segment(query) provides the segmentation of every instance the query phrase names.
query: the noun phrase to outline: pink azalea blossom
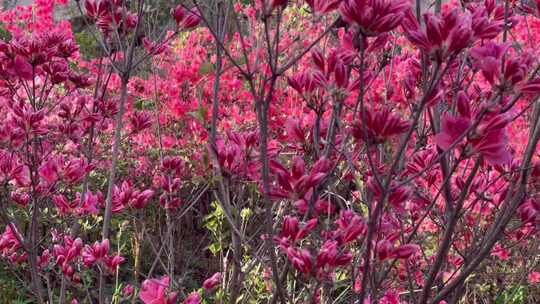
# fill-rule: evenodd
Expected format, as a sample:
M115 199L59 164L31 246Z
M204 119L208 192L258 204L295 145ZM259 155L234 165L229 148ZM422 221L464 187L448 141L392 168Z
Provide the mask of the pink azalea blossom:
M532 284L536 284L540 282L540 272L532 271L534 272L529 273L528 276L528 282Z
M209 278L204 281L202 286L203 286L204 289L208 290L208 291L213 289L220 284L221 284L222 278L222 276L220 272L217 272Z
M171 304L176 303L177 293L173 292L169 292L169 286L170 278L165 276L160 279L148 279L144 281L141 287L139 294L139 299L145 304Z
M196 292L193 292L188 295L188 297L181 303L184 304L200 304L201 302L201 298L200 294Z

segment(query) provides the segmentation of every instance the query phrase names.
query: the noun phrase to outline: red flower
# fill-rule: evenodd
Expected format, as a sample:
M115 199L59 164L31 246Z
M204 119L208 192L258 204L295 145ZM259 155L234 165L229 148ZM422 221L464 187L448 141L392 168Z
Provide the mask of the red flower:
M518 208L517 212L523 223L536 223L540 222L540 204L534 200L533 199L529 199Z
M16 75L22 79L26 80L30 80L34 77L33 69L32 65L26 60L21 56L17 55L14 60L13 63L13 68Z
M482 155L486 161L492 165L497 165L509 163L511 159L506 147L507 143L507 138L504 128L509 122L507 117L503 114L494 116L486 122L481 124L474 132L467 134L467 142L471 145L473 153L478 153ZM459 139L472 124L470 119L462 117L454 117L446 114L442 119L442 123L441 132L436 135L436 143L441 149L446 150Z
M146 37L144 38L143 39L143 45L145 49L148 53L153 55L157 55L161 54L166 51L168 47L167 44L164 44L156 43L150 40Z
M97 19L102 17L108 14L110 10L110 6L109 8L110 3L109 1L97 0L86 0L85 3L85 8L87 16L91 18L92 19Z
M53 254L55 258L55 264L60 266L62 271L65 276L72 278L75 271L69 263L75 260L81 254L81 250L83 246L83 241L79 238L74 240L68 236L64 236L64 245L56 244L53 247Z
M385 239L380 241L376 244L376 249L379 260L383 261L391 257L394 250L394 246L389 240Z
M79 215L94 215L98 214L98 202L99 200L98 195L96 195L89 191L87 191L83 201L81 204L81 194L77 193L75 201L78 208L75 212Z
M501 59L510 47L509 43L500 44L490 41L485 44L485 45L476 47L471 49L470 52L471 56L475 59L475 65L481 70L484 77L493 85L498 78L501 72Z
M5 230L0 236L0 252L4 257L12 254L18 249L21 247L19 240L21 237L19 233L11 227L13 226L11 225L6 225Z
M178 26L183 29L189 29L197 26L200 22L200 17L190 10L185 9L183 6L179 5L174 9L173 8L172 14Z
M271 0L271 8L272 10L278 7L285 7L287 4L288 0Z
M319 185L326 177L331 166L331 162L325 158L319 159L313 166L309 174L306 174L305 165L302 157L298 156L293 159L292 169L290 173L286 168L276 161L271 161L270 163L271 169L276 176L278 185L271 190L271 195L276 198L286 198L288 197L296 199L303 198L310 189Z
M137 111L132 114L132 116L130 119L133 134L134 133L138 133L145 129L150 127L152 123L150 115L146 112L141 111Z
M361 235L366 232L367 226L362 218L351 210L346 210L341 212L340 217L336 222L338 226L337 232L339 241L344 244L354 241Z
M53 159L50 159L42 165L40 166L39 170L39 174L48 184L52 184L58 180L58 172L59 170L57 162Z
M340 13L343 19L349 23L355 23L359 25L364 35L373 36L392 30L400 24L404 17L406 11L410 9L410 5L407 1L395 0L344 0L340 6Z
M326 87L327 79L325 75L324 76L324 71L316 70L308 70L288 78L288 84L300 94L307 94L312 93L315 89L322 88Z
M388 202L399 212L403 212L406 201L410 199L411 193L411 189L406 186L396 186L396 184L393 180L390 185L391 189L390 195L388 197ZM383 190L379 187L379 183L373 178L370 178L367 185L368 189L372 192L375 198L380 201L382 198Z
M511 156L507 149L507 145L508 141L505 130L506 125L509 123L507 115L496 115L484 124L482 124L478 127L476 132L469 137L469 141L471 142L474 152L479 153L483 156L488 163L495 165L508 164L511 160Z
M127 298L131 298L129 297L133 296L135 289L132 284L127 284L122 290L122 296L126 297Z
M342 0L306 0L306 1L311 8L315 13L324 14L332 11L338 8L338 7Z
M493 248L490 255L498 258L503 261L504 261L508 260L510 256L509 252L500 245L501 244L496 244Z
M137 209L141 209L145 207L154 194L154 190L146 190L138 194L138 191L135 191L133 195L134 198L132 199L130 203L130 207Z
M65 196L61 195L56 195L54 196L53 197L53 202L56 206L60 215L65 215L69 213L73 207L68 201Z
M327 199L321 200L322 199L315 201L314 212L314 216L325 215L332 215L335 213L335 209L336 209L330 200L325 200Z
M109 241L110 240L106 239L101 242L95 242L92 246L86 245L82 253L83 261L86 267L91 267L97 262L104 258L108 254L109 248Z
M283 226L280 235L282 237L288 237L294 239L299 229L299 221L297 217L286 216L283 221Z
M420 251L420 246L416 244L404 244L399 247L393 251L393 255L395 258L402 259L407 259L414 255L416 253Z
M436 182L437 176L436 166L433 162L437 156L437 152L432 149L427 149L429 150L424 150L417 153L416 154L411 161L407 164L406 168L408 174L417 174L423 172L424 177L429 186ZM433 170L426 170L427 167L431 167Z
M338 88L345 88L348 86L349 80L349 71L346 65L340 60L337 60L334 69L334 74L335 84L336 84Z
M285 129L287 133L288 140L292 143L303 143L305 140L305 133L303 129L302 128L300 121L296 119L288 119L285 123Z
M292 264L296 269L302 273L307 275L311 273L313 265L312 263L312 259L311 255L308 250L304 249L297 249L290 247L287 250L287 254L288 258Z
M97 209L98 202L98 197L89 191L88 190L82 203L81 200L81 194L79 193L76 194L76 198L70 203L63 195L57 195L53 196L53 202L58 209L60 215L66 215L70 214L83 215L98 214L98 207Z
M128 182L124 181L120 186L114 185L113 189L112 202L112 212L117 213L121 212L126 206L128 206L132 198L133 190L131 186Z
M112 272L116 271L117 267L125 262L125 258L122 257L118 255L113 255L115 256L105 256L103 260L106 267Z
M394 114L387 108L380 110L376 110L369 108L365 108L365 119L363 125L361 121L356 122L352 132L354 137L359 140L366 140L365 136L367 133L367 140L368 140L374 143L382 143L392 136L398 135L406 131L410 126L410 124L401 120L400 117ZM364 124L365 130L361 129Z
M26 207L28 204L30 200L30 197L28 193L24 192L25 193L16 192L12 192L10 196L11 200L12 200L17 204L23 207Z
M408 14L406 19L403 24L408 38L411 42L424 51L429 53L433 60L442 61L448 56L457 54L472 43L474 34L471 24L471 16L460 12L456 8L455 10L443 12L441 16L430 13L424 14L425 29L421 28L416 19L412 13Z
M539 94L540 92L540 78L536 78L529 81L524 85L521 87L520 91L525 94L533 94L531 95Z
M50 260L51 256L50 251L47 249L42 252L41 256L38 257L38 263L40 268L45 268L48 264Z
M181 303L183 304L200 304L201 302L201 296L196 292L191 292L188 297Z
M222 276L220 272L217 272L203 282L203 288L207 290L208 291L213 289L220 284L222 280Z
M145 304L172 304L176 302L177 293L170 293L168 290L170 280L168 276L165 276L160 279L148 279L143 282L139 296L140 300Z
M470 119L462 117L456 117L448 115L444 115L442 119L441 124L441 132L436 135L435 139L437 144L441 149L445 150L449 149L451 145L455 143L458 138L470 127L471 123Z
M352 254L348 251L340 250L336 241L329 241L331 240L325 242L320 250L316 260L316 266L319 270L325 267L335 268L336 267L345 266L351 262L352 258Z
M288 238L292 240L292 241L296 241L300 240L305 237L308 233L316 227L317 223L317 219L312 219L306 222L300 228L300 224L298 218L289 216L285 216L283 223L283 227L279 237L284 238Z
M384 296L380 299L379 304L399 304L401 303L399 294L397 292L388 290L390 291L388 291L385 292ZM444 301L440 301L439 304L443 304Z
M534 272L529 273L528 278L528 282L532 284L536 284L540 282L540 272L532 271Z
M85 174L89 172L92 168L92 166L88 165L84 159L75 159L69 161L67 165L63 169L62 176L64 181L68 183L73 184L80 182L84 178Z
M502 31L504 27L505 18L504 7L503 5L497 6L496 8L490 7L487 3L485 6L481 5L474 6L472 5L468 7L472 14L472 27L475 36L481 39L492 39L497 37ZM511 21L512 10L510 8L508 18L510 23ZM490 20L490 13L494 11L492 20Z

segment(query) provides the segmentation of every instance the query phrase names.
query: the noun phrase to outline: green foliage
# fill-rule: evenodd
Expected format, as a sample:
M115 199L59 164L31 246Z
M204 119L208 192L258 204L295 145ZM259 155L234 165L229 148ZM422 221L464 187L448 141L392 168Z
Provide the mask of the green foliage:
M134 105L135 109L140 111L145 110L154 110L155 108L155 104L152 100L140 99L134 103Z
M243 271L250 271L246 274L245 281L245 285L249 287L251 291L251 295L242 294L238 300L238 302L244 302L244 298L246 297L248 298L247 303L253 304L258 303L267 303L271 296L267 293L266 289L267 287L262 275L262 269L260 265L257 266L251 269L245 268L244 267Z
M204 124L208 115L208 109L202 105L201 104L197 110L198 111L190 112L186 113L191 116L197 120L202 124Z
M73 34L76 42L79 47L80 54L81 54L83 58L88 59L95 58L99 56L99 46L98 46L96 41L95 40L91 35L84 31L81 32Z
M0 26L0 40L5 41L5 42L10 41L12 37L10 32L7 31L1 23Z
M0 262L0 303L7 304L23 304L32 303L24 297L25 293L22 291L26 290L19 281L17 281L9 269L5 268L5 265Z
M207 230L211 232L213 241L208 247L213 255L218 255L219 252L222 251L222 237L223 239L222 232L223 228L224 214L223 210L219 204L214 201L211 205L213 211L204 218L204 226Z
M199 69L199 73L202 75L204 75L208 74L213 73L215 69L214 65L210 62L205 62L203 63L202 63Z
M514 285L507 288L496 298L495 303L498 304L526 304L528 296L528 287L525 285Z
M240 215L243 221L246 222L247 222L252 215L253 213L251 209L247 208L243 208L241 211Z

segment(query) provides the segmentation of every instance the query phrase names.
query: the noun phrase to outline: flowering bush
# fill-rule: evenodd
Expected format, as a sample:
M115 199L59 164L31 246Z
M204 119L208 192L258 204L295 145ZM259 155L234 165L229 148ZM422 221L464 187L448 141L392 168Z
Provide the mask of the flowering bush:
M194 1L171 9L170 22L155 29L146 1L87 0L70 3L86 23L86 31L99 49L99 56L87 60L81 55L69 21L55 22L54 11L69 1L44 1L0 13L0 20L8 35L0 44L0 178L1 184L0 287L17 286L17 292L1 295L7 303L15 299L39 303L143 303L147 304L198 303L457 303L479 298L487 302L533 303L538 300L540 276L537 253L540 218L540 69L539 54L540 3L480 1L436 3L433 9L405 0L362 0L256 1L252 4Z

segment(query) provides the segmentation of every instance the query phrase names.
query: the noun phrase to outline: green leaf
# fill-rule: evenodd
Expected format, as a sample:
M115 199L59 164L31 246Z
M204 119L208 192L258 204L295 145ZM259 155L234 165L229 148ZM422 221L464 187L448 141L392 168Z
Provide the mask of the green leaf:
M213 64L210 62L205 62L203 63L202 63L199 69L199 73L200 75L204 75L212 73L214 70L215 69Z
M196 111L186 113L191 116L197 120L202 124L204 125L204 123L205 123L208 111L205 107L200 106Z
M209 245L208 248L213 255L217 255L221 250L221 245L218 243L213 243Z
M251 218L252 213L253 213L251 209L247 208L243 208L241 211L240 215L242 219L243 220L245 221L249 219L250 216Z

